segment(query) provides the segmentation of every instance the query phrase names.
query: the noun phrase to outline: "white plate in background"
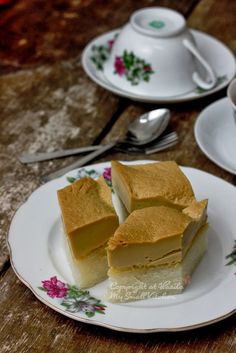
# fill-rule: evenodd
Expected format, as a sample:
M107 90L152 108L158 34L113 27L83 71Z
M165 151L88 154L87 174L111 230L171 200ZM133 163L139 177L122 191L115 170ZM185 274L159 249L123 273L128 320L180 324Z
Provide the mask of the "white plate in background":
M195 137L198 145L205 155L220 167L233 174L236 175L236 125L233 116L233 110L228 98L226 97L215 102L206 107L199 115L196 121L194 129Z

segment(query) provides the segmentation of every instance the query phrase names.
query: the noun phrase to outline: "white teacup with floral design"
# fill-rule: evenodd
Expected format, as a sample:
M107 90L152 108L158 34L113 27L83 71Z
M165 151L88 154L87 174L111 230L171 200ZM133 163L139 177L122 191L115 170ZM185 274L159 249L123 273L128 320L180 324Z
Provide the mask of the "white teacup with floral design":
M130 22L124 26L114 44L109 58L104 67L104 73L106 77L113 85L118 87L123 90L139 95L157 96L161 97L181 95L194 90L197 86L204 89L210 89L215 86L217 80L213 70L196 47L193 36L187 27L185 19L180 13L166 8L155 7L142 9L134 12L130 19Z

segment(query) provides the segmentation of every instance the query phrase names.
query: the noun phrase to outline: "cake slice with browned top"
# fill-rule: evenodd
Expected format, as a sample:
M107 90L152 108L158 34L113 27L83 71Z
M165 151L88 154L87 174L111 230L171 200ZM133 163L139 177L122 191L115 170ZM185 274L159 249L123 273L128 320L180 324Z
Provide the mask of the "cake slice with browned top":
M109 283L108 299L114 302L120 302L141 299L163 295L180 293L184 289L186 279L192 272L206 251L207 243L204 231L207 217L206 213L207 203L207 199L200 202L195 201L187 208L182 211L169 207L164 206L154 207L149 207L133 211L128 217L124 223L119 226L114 235L108 242Z
M178 209L182 209L190 205L195 198L191 184L179 167L174 161L170 161L135 165L125 165L116 161L112 161L112 182L114 190L130 214L134 210L147 207L164 205Z
M102 177L96 181L90 178L83 178L64 188L57 191L58 199L61 210L62 217L69 260L71 264L72 270L76 283L82 288L92 286L106 278L108 269L106 252L105 248L108 240L114 233L119 224L117 216L112 204L111 191Z

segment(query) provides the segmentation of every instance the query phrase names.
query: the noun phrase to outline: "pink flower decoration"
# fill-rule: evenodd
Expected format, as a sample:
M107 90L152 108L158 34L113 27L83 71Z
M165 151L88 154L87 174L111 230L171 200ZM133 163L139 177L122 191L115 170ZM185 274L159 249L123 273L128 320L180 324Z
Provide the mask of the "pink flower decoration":
M108 46L110 50L111 50L115 41L114 39L108 41Z
M67 294L68 289L67 288L64 283L59 280L58 280L56 276L52 277L48 280L42 281L43 287L45 289L46 289L48 295L52 298L64 298Z
M114 64L116 72L116 74L117 72L119 76L123 76L121 75L125 74L126 69L122 60L122 58L117 56L115 59L115 63Z
M104 170L103 175L104 179L111 181L111 168L104 168Z
M94 307L93 307L95 311L97 311L103 314L104 314L105 308L105 306L100 305L98 306L94 305Z

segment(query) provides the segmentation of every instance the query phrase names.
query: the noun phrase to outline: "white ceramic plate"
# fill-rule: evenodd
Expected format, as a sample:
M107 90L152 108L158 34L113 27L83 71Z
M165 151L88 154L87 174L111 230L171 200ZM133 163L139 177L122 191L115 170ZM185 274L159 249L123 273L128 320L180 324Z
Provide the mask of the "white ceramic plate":
M121 29L118 29L104 34L94 39L87 45L82 54L82 64L85 71L89 77L99 85L108 90L120 96L143 102L154 103L175 103L188 101L198 99L202 97L207 96L227 86L231 79L234 77L236 68L235 58L232 52L221 42L211 36L199 31L191 30L200 51L215 71L218 78L218 84L212 90L203 91L196 87L195 90L187 94L169 97L152 97L144 95L138 95L127 92L116 87L109 82L104 75L102 68L104 59L109 56L109 45L119 33ZM97 64L93 62L92 58L96 58ZM100 69L98 69L98 61L100 65Z
M236 189L230 184L214 176L196 169L183 167L182 169L191 182L198 199L209 198L209 225L208 235L209 245L207 253L193 275L191 282L182 294L121 304L112 304L106 301L105 297L107 285L107 280L89 289L89 293L82 292L74 287L70 268L67 262L63 245L60 212L55 191L69 184L65 175L38 188L30 197L26 203L22 205L16 213L11 224L8 239L12 266L17 275L31 290L39 300L56 311L75 320L103 326L116 330L130 332L180 331L203 326L220 320L230 315L236 311L235 293L236 289L236 270L235 263L227 266L226 255L232 252L236 237L235 228ZM102 163L68 173L72 177L80 177L86 175L94 177L103 174L105 168L110 167L110 163ZM147 161L137 161L134 163L146 163ZM117 208L117 202L114 196L114 204Z
M223 98L211 104L201 112L196 121L194 131L196 140L200 148L206 156L219 166L233 174L236 175L236 125L233 118L233 111L228 98Z

